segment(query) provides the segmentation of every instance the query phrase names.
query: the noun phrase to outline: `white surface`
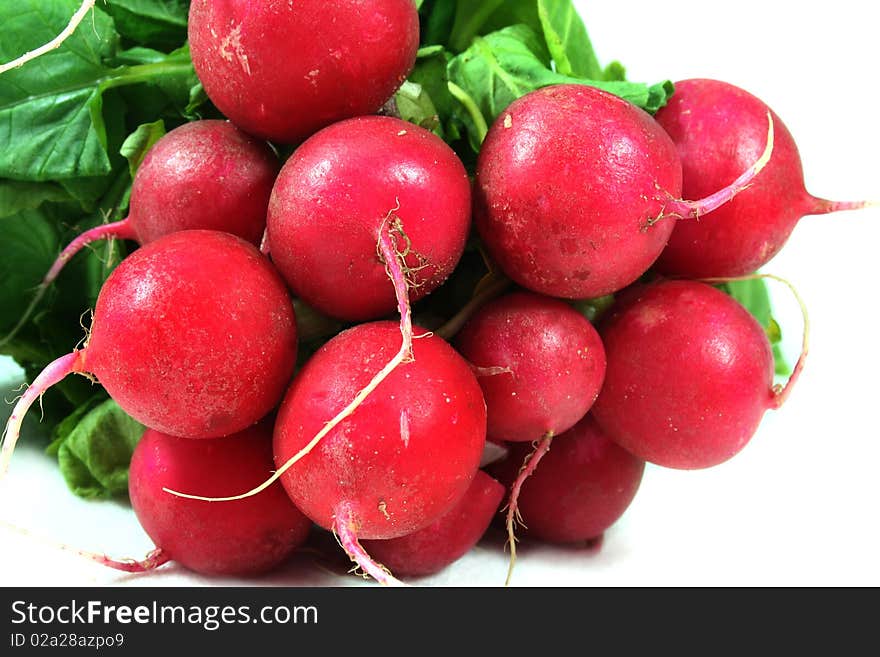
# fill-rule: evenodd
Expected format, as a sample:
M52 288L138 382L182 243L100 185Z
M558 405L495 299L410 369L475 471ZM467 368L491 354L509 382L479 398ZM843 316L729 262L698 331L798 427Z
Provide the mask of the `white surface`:
M608 534L599 553L573 549L522 547L513 585L585 586L718 585L880 585L880 524L878 520L880 437L876 419L878 355L877 338L876 250L880 244L880 209L804 219L783 251L765 270L791 279L809 305L812 323L811 353L803 376L785 408L770 414L745 450L728 463L706 471L680 472L649 466L634 504ZM650 81L705 76L734 82L763 98L783 118L800 146L809 191L833 199L880 198L877 66L880 62L875 33L880 17L875 2L843 1L819 6L749 1L724 4L680 0L662 3L578 1L601 61L617 58L627 66L631 79ZM16 454L1 494L0 518L50 538L118 556L141 556L151 547L128 508L110 503L87 503L70 496L54 464L33 447L23 446ZM1 529L0 583L7 585L208 585L228 582L195 578L173 566L149 576L125 576ZM503 583L507 561L498 541L489 541L441 574L415 583L425 585L497 586ZM331 575L303 556L285 570L256 584L311 585L358 585L357 578ZM788 354L798 353L800 317L784 292L777 293Z

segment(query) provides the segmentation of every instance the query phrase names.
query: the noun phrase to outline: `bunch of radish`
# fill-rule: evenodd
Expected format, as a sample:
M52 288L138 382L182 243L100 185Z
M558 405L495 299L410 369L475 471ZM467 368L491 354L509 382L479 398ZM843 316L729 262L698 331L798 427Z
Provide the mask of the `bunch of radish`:
M101 290L86 344L51 363L19 399L4 433L0 473L6 473L25 412L48 388L73 372L95 378L126 413L148 427L130 465L130 495L135 514L156 548L143 562L101 560L116 568L143 572L172 560L198 573L248 575L277 567L317 531L331 531L359 570L384 584L440 571L476 545L494 522L504 527L512 557L519 534L554 543L594 542L623 515L637 493L646 463L681 469L707 468L729 460L746 446L767 410L781 407L803 367L807 344L787 384L774 386L773 354L764 326L715 284L751 275L779 251L801 216L859 207L816 199L805 192L797 149L782 120L753 95L722 81L699 79L678 82L670 102L654 116L607 91L580 84L553 84L520 97L501 113L483 140L472 178L456 151L433 132L395 116L378 115L416 64L420 20L413 0L246 2L194 0L189 13L189 37L195 69L211 101L229 120L194 121L170 132L153 146L134 179L129 218L85 233L63 252L43 282L49 286L80 247L100 238L127 238L141 245L116 268ZM438 321L419 306L448 282L467 253L484 257L489 272L454 316ZM297 308L306 308L344 326L311 354L302 352ZM610 307L591 324L581 302L614 295Z

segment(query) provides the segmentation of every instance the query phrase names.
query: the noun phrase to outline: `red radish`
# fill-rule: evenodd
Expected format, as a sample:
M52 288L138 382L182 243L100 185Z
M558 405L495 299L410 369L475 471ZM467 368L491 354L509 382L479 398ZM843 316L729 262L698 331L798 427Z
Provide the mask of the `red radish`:
M232 233L258 246L265 232L267 205L280 164L269 145L245 134L227 121L203 120L183 124L160 138L147 153L136 174L132 185L129 216L120 221L97 226L84 232L65 247L44 277L28 308L10 333L0 340L0 344L11 340L25 324L51 284L55 281L68 261L83 248L95 241L110 238L127 239L146 244L172 232L190 229L215 230Z
M609 436L636 456L658 465L683 469L705 468L722 463L738 453L753 436L766 410L781 406L803 365L803 354L786 388L773 387L774 360L766 333L750 313L731 297L704 282L669 280L631 289L598 327L606 349L607 365L605 382L591 413Z
M129 216L122 221L98 226L83 233L65 248L44 279L43 286L53 282L67 261L83 247L99 239L113 238L130 239L144 245L172 232L190 229L216 230L232 233L258 246L264 233L269 197L280 165L269 145L245 134L225 120L202 120L183 124L160 138L147 153L135 176L132 187Z
M704 221L677 222L668 244L657 262L658 271L693 278L740 276L757 270L771 259L785 244L796 224L803 216L862 208L871 204L864 202L833 202L812 196L805 189L800 155L789 130L764 102L744 90L725 82L708 79L690 79L675 83L675 93L667 105L656 114L656 119L675 142L683 167L683 193L689 197L698 197L727 184L762 151L766 128L766 115L771 112L776 130L774 153L770 162L748 188Z
M528 292L516 292L490 302L476 312L456 337L455 347L472 365L485 397L487 406L487 436L493 440L534 441L548 433L559 434L569 429L586 414L599 392L605 373L605 354L598 333L582 315L564 302Z
M519 494L519 508L526 535L544 541L556 543L572 543L595 539L619 519L630 505L640 486L645 464L642 460L631 454L609 439L595 421L591 413L567 432L556 437L538 469L525 481ZM509 457L489 467L489 472L508 485L516 479L523 460L530 448L526 443L512 444Z
M414 64L419 42L419 19L413 0L298 0L294 2L286 0L194 0L189 9L188 33L193 65L209 97L223 114L247 132L281 143L297 143L323 127L342 119L377 112L403 82Z
M387 574L365 554L357 539L391 539L419 530L446 513L465 493L478 468L485 442L486 408L478 383L466 362L444 340L426 333L412 341L412 359L396 366L355 409L282 474L281 479L295 505L320 526L335 531L347 553L371 575L383 583L392 583ZM365 389L398 348L401 327L392 322L372 322L346 330L329 341L306 363L284 398L275 424L275 460L279 468L303 450L322 428Z
M134 511L144 530L166 559L172 560L195 572L213 575L250 575L268 571L283 562L307 537L312 524L292 503L279 483L257 496L220 505L169 496L163 488L185 486L206 494L219 494L229 486L250 487L264 480L273 469L271 424L262 423L231 436L205 441L170 436L151 430L146 431L134 451L129 472L129 494Z
M740 178L699 201L681 201L681 164L672 140L649 114L618 97L585 85L556 85L532 92L515 101L500 115L488 133L478 159L475 210L475 224L491 255L509 277L527 289L552 296L571 298L597 297L615 292L635 281L651 266L665 246L676 222L670 218L696 217L711 211L737 194L765 164L772 149L772 122L765 154L748 165Z
M605 353L598 333L580 313L562 301L529 292L517 292L488 303L472 316L457 337L456 346L474 368L486 399L488 422L487 435L494 439L515 442L542 441L523 463L520 475L512 485L507 505L507 523L511 560L508 583L516 557L515 519L518 515L518 497L524 480L534 471L556 434L567 431L585 415L598 395L605 374Z
M168 434L198 438L210 438L233 434L259 421L280 401L294 371L297 349L296 323L292 305L281 277L254 246L230 234L213 231L180 231L159 239L135 251L117 267L103 285L97 301L91 332L85 347L65 355L48 365L17 403L7 424L0 462L0 474L5 473L26 410L49 387L71 373L92 373L126 412L145 425Z
M362 545L371 556L395 573L404 576L425 576L439 572L462 557L478 543L488 528L493 517L497 512L505 491L504 486L483 471L479 469L466 493L452 509L426 527L401 537L387 540L363 540Z
M409 292L413 301L431 292L449 276L461 258L470 226L470 187L465 169L451 148L427 130L392 117L355 118L326 128L302 144L285 164L272 191L267 224L272 258L296 295L325 314L349 320L376 319L394 310L395 294L382 259L377 254L377 240L381 227L390 221L398 225L401 256L408 272Z

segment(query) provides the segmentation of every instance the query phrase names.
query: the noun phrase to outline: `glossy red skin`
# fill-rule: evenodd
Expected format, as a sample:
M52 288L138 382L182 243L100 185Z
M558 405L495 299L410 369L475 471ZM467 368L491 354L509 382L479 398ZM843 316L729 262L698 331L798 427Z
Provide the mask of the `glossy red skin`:
M510 278L530 290L556 297L587 298L610 294L633 282L651 266L667 242L674 222L665 220L647 228L647 222L661 214L667 194L679 199L681 192L681 168L674 144L648 113L613 95L584 85L558 85L527 94L510 105L491 127L478 158L475 194L475 225L492 256Z
M412 302L433 291L452 273L462 254L470 227L471 191L465 168L450 147L429 131L392 117L357 117L326 128L302 144L284 165L273 190L268 212L268 232L272 258L297 296L328 315L354 321L372 320L392 312L396 305L394 289L377 252L379 230L389 213L400 219L413 251L407 259L417 286L409 288Z
M202 120L184 124L168 132L150 148L138 170L132 185L129 220L138 242L146 244L171 232L189 229L217 230L232 233L258 246L265 230L267 208L271 191L281 164L268 145L246 134L227 121Z
M744 275L757 270L782 248L800 218L812 211L815 201L804 189L802 165L797 147L788 129L775 113L771 113L774 123L774 147L771 159L747 189L700 221L678 221L657 265L658 271L688 277L724 277ZM656 120L669 134L677 146L683 168L683 193L686 198L701 198L729 184L760 157L766 146L769 109L765 103L742 89L724 82L693 78L675 83L675 92L667 105L656 114Z
M463 556L478 543L488 528L500 505L505 493L505 487L482 470L478 470L466 493L452 509L426 527L401 537L387 540L367 540L362 542L364 549L377 561L381 563L397 576L426 576L439 572Z
M456 337L455 347L473 365L487 404L487 437L497 441L535 441L550 431L557 435L569 429L586 414L598 395L605 373L605 354L599 335L589 321L565 302L529 292L515 292L485 305L469 320ZM507 368L510 372L496 373L485 371L485 368Z
M478 384L466 362L441 338L433 336L414 339L414 361L399 365L350 416L322 439L315 448L283 474L282 481L295 504L318 525L331 530L340 503L349 504L359 539L392 539L425 527L448 511L465 493L478 468L485 442L485 404ZM306 445L330 419L343 409L399 349L401 337L397 322L374 322L356 326L341 333L324 345L307 363L295 379L280 408L275 427L275 461L279 467Z
M589 414L570 430L554 438L549 449L532 475L525 480L518 499L518 507L524 522L523 535L554 543L574 543L598 538L623 515L636 495L642 479L645 463L612 441ZM533 449L530 444L513 444L506 459L490 466L489 472L508 487L514 482L526 457Z
M90 338L84 352L84 370L95 374L111 396L130 415L147 426L168 434L193 438L212 438L236 433L261 419L278 404L293 374L297 350L296 324L292 304L282 279L254 246L230 234L213 231L178 231L143 246L126 258L109 276L98 297Z
M190 5L188 31L193 63L208 96L224 115L247 132L277 142L294 145L325 126L343 119L377 112L401 85L414 65L419 41L419 18L413 0L263 0L196 0Z
M210 441L201 441L169 436L153 430L146 431L134 451L129 472L129 493L133 509L142 527L155 544L170 556L172 560L195 572L211 575L250 575L268 571L283 562L307 537L312 524L292 503L280 484L276 483L258 495L230 502L212 503L178 497L165 492L163 488L205 496L227 496L252 489L271 476L273 468L271 426L261 424L234 435Z
M684 280L662 282L634 289L599 327L607 355L606 379L591 413L611 438L636 455L657 465L682 469L706 468L723 462L738 453L753 436L762 417L771 404L774 366L770 344L761 326L736 300L704 283Z

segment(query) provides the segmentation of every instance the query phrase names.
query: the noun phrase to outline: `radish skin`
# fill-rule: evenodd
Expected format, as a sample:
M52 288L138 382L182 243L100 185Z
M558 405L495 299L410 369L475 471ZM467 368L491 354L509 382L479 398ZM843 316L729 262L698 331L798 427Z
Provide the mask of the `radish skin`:
M644 462L615 443L599 426L591 413L569 431L554 437L551 448L543 455L540 466L523 482L519 497L519 509L524 527L522 533L531 539L562 544L582 543L597 539L621 517L630 506L640 486L645 466ZM521 465L532 447L525 443L512 444L508 458L490 466L489 471L503 483L511 485L521 472Z
M331 3L321 0L263 0L256 2L249 0L194 0L189 7L188 34L193 63L208 96L223 114L247 132L279 143L296 144L325 126L344 119L377 112L405 80L415 62L419 41L419 17L413 0L337 0Z
M228 121L201 120L187 123L172 130L159 139L148 151L133 180L128 216L123 220L97 226L82 233L63 249L39 285L28 307L12 330L0 340L0 345L10 342L25 325L49 288L55 281L67 263L81 250L95 241L105 239L126 239L144 245L172 232L190 229L214 230L231 233L258 245L265 230L267 207L272 188L280 166L277 158L268 145L243 133Z
M731 297L701 281L663 280L634 288L622 297L599 327L607 355L606 379L592 412L600 426L614 440L640 458L662 466L681 469L708 468L728 460L744 448L755 433L765 412L780 405L780 394L789 395L796 377L783 389L774 386L774 361L768 337L753 316Z
M522 96L508 107L491 127L478 157L475 191L475 225L491 256L511 279L530 290L552 296L575 299L595 298L616 292L634 282L651 267L665 247L679 216L699 217L734 197L763 169L773 149L773 123L764 117L765 148L737 173L744 173L735 183L728 182L712 190L706 199L683 201L681 161L672 139L648 113L611 94L584 85L555 85Z
M296 362L297 344L296 322L292 304L283 281L254 246L230 234L213 231L178 231L139 249L118 266L103 285L97 301L92 329L84 348L55 360L35 381L16 406L6 427L0 461L0 477L6 471L26 411L46 389L70 373L94 374L123 410L141 423L169 434L198 438L212 438L232 434L258 422L276 406L290 380Z
M312 524L294 505L279 484L256 497L220 505L178 498L165 494L164 488L185 485L206 494L220 492L230 485L244 487L261 481L273 468L271 423L263 422L233 435L208 441L174 437L151 430L146 431L136 447L130 467L129 496L138 521L165 558L201 574L244 576L267 572L284 562L296 548L304 543Z
M682 191L685 196L698 197L726 184L751 160L761 152L766 114L772 115L777 135L772 160L739 195L703 221L678 222L657 264L657 269L665 274L690 278L735 277L755 272L781 250L797 224L804 216L859 209L875 204L868 202L834 202L812 196L805 189L800 155L791 133L779 117L761 100L744 90L725 82L708 79L691 79L675 82L675 93L667 105L656 113L656 119L676 144L683 168Z
M398 575L410 577L422 577L438 573L462 557L480 541L498 510L505 492L504 486L480 469L465 494L453 508L428 526L396 539L363 541L364 548L374 557Z
M419 334L413 342L413 359L397 366L353 411L280 478L295 504L319 525L331 530L344 504L357 527L359 538L391 539L415 531L448 510L462 496L478 468L485 441L485 405L480 388L465 361L445 342L432 335ZM398 349L399 328L394 322L371 322L343 331L318 351L295 378L279 410L275 432L275 462L280 467L298 452L337 409L344 408Z
M376 257L377 236L383 222L389 219L400 222L400 251L407 272L409 300L416 302L444 282L461 259L471 223L471 191L465 168L452 149L429 131L393 117L362 117L337 123L312 136L294 152L281 170L271 194L267 222L272 259L297 297L325 314L350 321L365 321L383 317L394 310L396 298L381 260Z
M65 264L81 249L97 240L111 238L133 240L143 245L175 231L191 229L215 230L234 234L258 246L265 230L265 218L270 195L280 164L268 145L245 134L226 120L201 120L184 124L167 133L151 147L137 171L132 186L129 216L120 221L95 227L79 235L62 252L42 281L43 287L53 283Z
M490 439L517 442L534 442L548 433L561 433L569 429L585 415L599 393L605 374L605 354L599 335L587 319L563 301L528 292L514 292L487 303L472 316L455 338L455 347L471 363L486 399L488 417L487 434Z

